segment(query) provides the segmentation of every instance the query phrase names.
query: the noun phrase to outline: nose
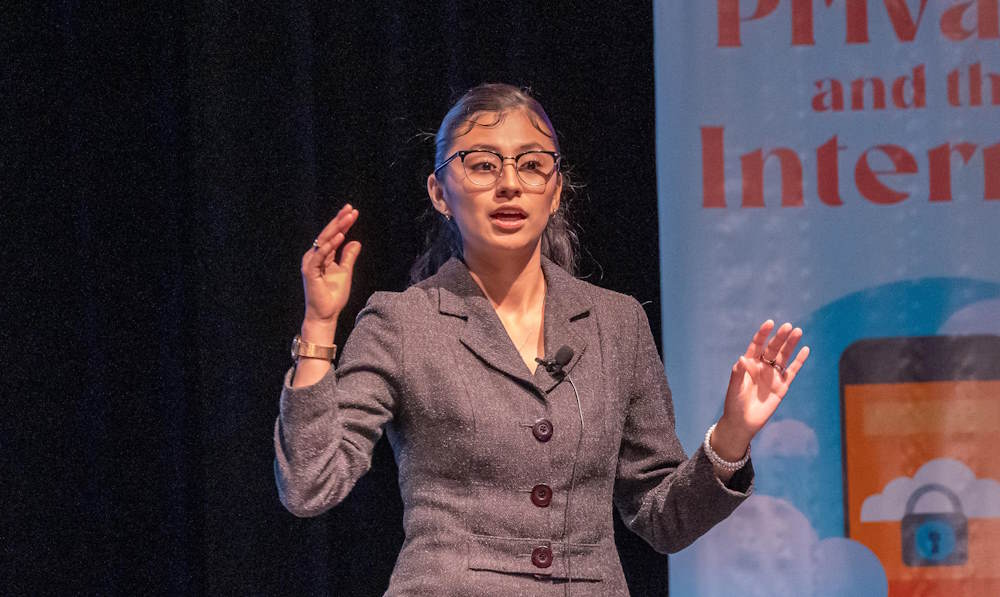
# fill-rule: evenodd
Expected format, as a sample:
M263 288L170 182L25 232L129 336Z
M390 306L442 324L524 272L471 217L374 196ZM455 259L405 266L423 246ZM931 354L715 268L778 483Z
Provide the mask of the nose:
M521 181L517 174L517 167L514 158L504 158L502 163L497 182L497 193L508 194L520 193L521 189ZM506 167L509 163L510 169Z

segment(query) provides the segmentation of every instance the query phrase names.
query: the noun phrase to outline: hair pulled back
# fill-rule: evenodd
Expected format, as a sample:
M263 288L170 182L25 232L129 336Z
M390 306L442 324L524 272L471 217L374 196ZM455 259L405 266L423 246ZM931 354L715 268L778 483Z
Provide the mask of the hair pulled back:
M555 129L540 103L525 90L507 84L485 83L472 88L461 97L446 114L435 136L435 164L440 164L448 157L447 153L457 138L467 133L475 123L474 116L484 112L498 113L497 125L507 112L520 109L527 110L535 127L553 140L556 152L561 151ZM569 217L569 207L575 191L562 164L559 171L563 184L558 210L550 218L541 238L541 253L574 276L577 270L579 241ZM456 223L430 208L431 227L427 234L423 253L417 258L410 271L410 283L416 283L434 274L442 264L453 256L462 257L462 240Z

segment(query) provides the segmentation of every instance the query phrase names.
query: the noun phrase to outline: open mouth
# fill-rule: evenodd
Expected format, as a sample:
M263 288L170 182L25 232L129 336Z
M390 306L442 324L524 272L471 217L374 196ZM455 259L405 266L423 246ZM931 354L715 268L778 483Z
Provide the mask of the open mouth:
M527 214L519 209L513 208L501 208L491 213L490 218L495 221L508 224L513 224L521 222L527 219Z

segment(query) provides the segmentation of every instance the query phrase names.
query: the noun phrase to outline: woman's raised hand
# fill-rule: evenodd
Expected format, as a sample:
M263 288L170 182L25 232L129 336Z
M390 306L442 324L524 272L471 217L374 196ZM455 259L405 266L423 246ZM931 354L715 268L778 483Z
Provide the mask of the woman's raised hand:
M809 355L809 347L804 347L793 357L794 352L803 334L802 330L787 323L779 327L772 338L768 339L775 325L773 321L769 320L762 324L751 341L746 351L733 366L724 406L724 412L713 434L712 445L721 456L737 460L743 455L751 440L773 414L786 394L789 387Z
M362 245L357 241L348 242L341 250L339 263L336 258L337 250L344 242L346 234L358 218L359 212L347 203L324 228L316 239L313 246L303 255L301 268L305 295L305 322L335 326L337 318L347 302L351 285L354 266Z

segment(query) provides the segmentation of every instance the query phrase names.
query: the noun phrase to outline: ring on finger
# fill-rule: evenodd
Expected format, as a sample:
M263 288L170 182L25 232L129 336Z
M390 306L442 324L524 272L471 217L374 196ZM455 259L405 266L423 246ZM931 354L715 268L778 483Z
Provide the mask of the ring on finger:
M776 359L769 359L762 353L759 358L762 361L776 370L780 373L784 373L785 367L777 362Z

